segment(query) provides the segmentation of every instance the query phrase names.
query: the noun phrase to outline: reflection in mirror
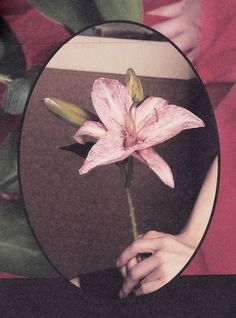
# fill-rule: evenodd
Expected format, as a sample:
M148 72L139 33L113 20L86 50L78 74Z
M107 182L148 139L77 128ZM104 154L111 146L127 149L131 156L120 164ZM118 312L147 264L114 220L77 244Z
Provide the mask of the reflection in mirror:
M190 65L176 48L159 34L140 25L121 22L109 23L85 31L68 42L54 55L42 73L33 91L25 116L22 134L20 157L21 184L27 212L35 234L46 255L59 272L77 286L98 296L112 298L147 294L158 290L178 274L188 262L198 246L204 234L212 212L216 190L218 170L218 140L214 116L205 89Z

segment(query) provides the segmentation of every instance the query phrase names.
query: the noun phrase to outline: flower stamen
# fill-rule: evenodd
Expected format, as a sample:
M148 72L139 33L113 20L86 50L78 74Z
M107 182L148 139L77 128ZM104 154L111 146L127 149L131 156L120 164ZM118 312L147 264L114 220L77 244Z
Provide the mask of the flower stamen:
M115 119L113 117L113 121L119 125L122 130L123 130L123 126Z
M132 124L133 131L132 132L134 135L136 132L136 125L135 121L136 113L136 103L134 102L129 109L129 117ZM132 112L134 108L135 110L134 118L132 115Z

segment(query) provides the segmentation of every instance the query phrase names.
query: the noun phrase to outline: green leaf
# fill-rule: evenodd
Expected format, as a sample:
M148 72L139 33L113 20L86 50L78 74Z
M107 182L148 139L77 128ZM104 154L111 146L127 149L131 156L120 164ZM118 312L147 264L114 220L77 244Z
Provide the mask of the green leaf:
M2 39L0 37L0 59L3 57L4 53L4 43Z
M28 79L31 85L32 86L33 86L36 80L43 68L43 66L38 64L33 64L35 65L32 65L30 69L28 69L26 73L25 78Z
M19 184L18 175L16 175L15 178L9 180L8 184L5 184L5 185L2 192L4 192L8 194L16 194L16 195L19 199L20 195L20 191ZM0 190L2 190L1 187Z
M3 142L0 146L0 191L2 192L6 191L9 186L14 183L17 182L18 177L17 170L17 158L19 139L19 131L18 129L14 131L3 141Z
M4 112L14 115L19 115L23 113L26 105L27 100L31 90L31 88L41 69L42 68L38 65L34 65L26 74L25 78L18 78L9 83L4 94L3 108Z
M86 120L92 120L99 121L99 119L97 116L90 112L77 105L75 105L53 97L48 97L43 99L43 103L47 108L47 109L55 115L64 120L77 127L81 126Z
M63 0L59 2L59 4L57 0L46 1L38 0L30 0L33 6L34 6L45 15L51 19L56 21L64 25L73 32L76 32L84 28L89 26L90 24L99 23L102 19L93 1L84 0L80 1L76 0Z
M92 25L97 24L104 22L108 20L127 20L141 22L142 13L142 9L141 0L118 0L94 0L90 1L86 0L62 0L59 2L56 0L47 1L37 0L30 0L33 6L34 6L45 15L51 19L56 21L64 25L73 32L77 32Z
M24 53L21 45L15 35L10 28L5 20L0 16L0 36L1 40L0 47L1 45L0 72L2 74L6 74L14 78L18 77L22 77L25 73L26 67L26 63Z
M22 204L18 201L1 201L0 206L0 271L28 277L28 276L37 277L57 277L59 275L50 264L39 248L37 242L36 242L26 218Z
M4 101L3 106L4 112L6 112L13 115L19 115L23 113L30 90L30 84L28 80L23 78L19 79L15 79L8 85L4 95Z
M114 0L97 0L93 2L95 2L98 9L102 16L104 21L113 20L126 20L136 22L141 22L142 20L142 1L136 0L118 0L120 1Z

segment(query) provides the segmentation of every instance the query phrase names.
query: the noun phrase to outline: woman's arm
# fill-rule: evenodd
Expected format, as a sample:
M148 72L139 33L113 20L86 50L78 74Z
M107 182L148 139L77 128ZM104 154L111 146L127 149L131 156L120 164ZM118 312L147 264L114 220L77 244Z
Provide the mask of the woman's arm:
M204 181L188 222L179 235L172 235L155 231L151 231L142 236L126 248L121 254L117 261L117 264L124 278L124 282L119 295L122 298L127 296L132 291L137 295L146 294L157 290L167 283L176 276L188 261L193 254L199 243L206 229L210 217L214 202L217 183L218 167L218 157L216 157L213 162ZM140 253L151 253L152 255L139 263L136 260L136 256Z
M185 238L184 237L188 238L188 242L197 247L206 229L213 207L216 192L218 171L218 157L216 157L210 167L201 189L189 219L187 223L184 228L178 236Z

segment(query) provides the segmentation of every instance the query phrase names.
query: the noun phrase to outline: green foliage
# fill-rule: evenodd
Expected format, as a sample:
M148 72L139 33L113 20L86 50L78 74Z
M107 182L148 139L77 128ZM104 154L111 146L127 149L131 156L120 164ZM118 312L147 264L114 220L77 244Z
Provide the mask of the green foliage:
M18 129L14 131L3 141L3 142L0 146L0 192L9 191L9 186L14 192L16 192L20 191L16 188L12 188L13 184L17 186L18 182L17 167L17 155L18 151L19 135L19 131Z
M10 134L0 145L0 192L15 192L19 193L19 189L17 169L17 158L19 139L19 128ZM25 78L16 79L8 83L4 96L4 99L2 109L5 112L14 115L18 115L22 114L25 108L28 97L32 86L35 80L41 69L40 65L34 65L26 74Z
M51 266L39 248L32 233L29 225L27 221L22 202L19 199L14 201L0 201L0 271L7 272L23 276L42 277L54 277L58 276L57 272ZM9 193L14 192L19 192L18 176L17 169L17 159L19 140L19 129L16 129L6 138L0 146L0 191Z
M31 4L37 8L38 10L51 19L56 21L64 25L72 32L77 32L92 25L101 23L106 21L113 20L128 20L132 21L141 22L141 15L142 9L141 0L118 0L70 0L62 0L58 2L57 0L46 1L38 0L30 0Z
M4 53L4 43L2 39L0 37L0 59L3 57Z
M49 263L39 248L33 236L25 215L21 201L0 201L0 260L1 258L0 267L0 271L28 277L30 276L35 277L57 277L59 275Z
M8 84L4 95L3 108L4 112L14 115L19 115L23 113L25 108L26 104L28 98L33 84L39 73L42 67L38 65L34 65L26 74L27 75L23 78L18 78L12 81Z
M3 107L5 113L6 112L13 115L18 115L23 113L30 90L30 84L28 80L24 78L19 78L21 79L16 79L11 82L7 87L6 91L5 91Z
M136 22L142 22L142 5L141 1L137 0L128 0L130 1L124 0L97 0L93 2L95 2L98 9L102 16L104 21L115 20L124 20Z
M0 74L6 74L11 77L14 78L22 77L24 75L26 67L26 63L22 47L14 33L11 29L6 21L0 16Z

